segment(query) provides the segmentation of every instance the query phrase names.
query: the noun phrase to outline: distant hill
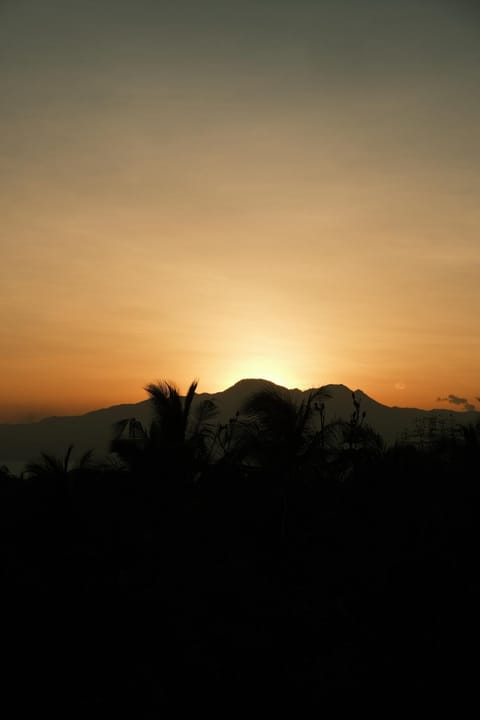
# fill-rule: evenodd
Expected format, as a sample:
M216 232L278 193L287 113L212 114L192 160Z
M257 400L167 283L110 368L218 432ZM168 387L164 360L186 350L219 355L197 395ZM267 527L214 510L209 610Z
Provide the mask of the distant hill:
M41 452L63 455L69 445L73 443L75 447L74 455L78 455L93 447L98 456L107 455L113 424L123 419L134 417L147 425L152 418L149 399L135 404L125 404L97 410L78 416L49 417L35 423L13 424L0 424L0 465L5 464L15 472L26 462L39 456ZM461 412L449 410L434 410L428 411L411 408L389 407L375 401L360 390L355 390L355 396L361 403L361 410L366 412L366 422L382 435L388 444L392 444L406 431L413 431L418 421L436 418L447 427L474 422L480 417L479 412ZM296 389L288 390L263 379L244 379L224 391L212 394L200 393L196 399L212 399L219 408L218 422L224 422L237 413L250 395L260 389L267 387L289 393L298 400L307 392ZM343 385L328 385L323 387L330 397L326 402L327 421L350 418L352 411L352 390Z

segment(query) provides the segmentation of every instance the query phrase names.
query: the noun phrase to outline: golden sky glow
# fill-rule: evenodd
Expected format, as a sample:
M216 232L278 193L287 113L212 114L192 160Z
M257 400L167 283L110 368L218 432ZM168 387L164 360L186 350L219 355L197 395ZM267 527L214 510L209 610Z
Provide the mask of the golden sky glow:
M79 411L145 398L141 387L159 378L175 379L183 389L196 376L203 391L220 391L242 377L265 377L288 386L308 387L337 382L360 388L384 404L441 407L436 398L453 393L473 401L479 395L480 223L480 15L472 2L303 1L195 2L25 0L0 4L1 83L0 272L0 421Z

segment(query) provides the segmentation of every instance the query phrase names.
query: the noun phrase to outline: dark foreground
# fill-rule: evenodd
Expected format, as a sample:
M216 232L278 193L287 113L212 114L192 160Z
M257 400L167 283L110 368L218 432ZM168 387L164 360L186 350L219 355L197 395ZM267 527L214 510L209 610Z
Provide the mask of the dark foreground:
M3 618L3 697L14 700L9 717L24 716L26 708L67 717L160 717L165 709L270 711L326 708L326 702L358 698L371 704L383 701L385 713L418 695L427 705L476 697L480 627L480 432L473 427L464 437L420 447L410 444L386 450L366 436L332 449L318 433L309 453L301 444L276 443L263 426L248 450L251 463L239 444L223 444L224 454L212 462L186 442L154 454L143 436L141 444L132 436L121 466L85 467L67 472L46 463L19 479L2 472L0 488Z
M477 686L479 626L479 525L480 493L478 466L445 464L392 453L391 457L369 464L342 482L329 481L293 486L287 497L286 510L274 477L258 471L232 477L219 471L188 488L162 488L125 473L100 473L77 479L69 494L64 488L3 479L1 503L4 635L3 652L8 669L4 679L19 705L31 701L39 707L61 706L67 715L79 709L109 714L128 709L134 717L153 715L168 706L215 704L240 705L255 696L267 705L303 702L315 707L342 692L409 694L415 690L440 696L471 692Z

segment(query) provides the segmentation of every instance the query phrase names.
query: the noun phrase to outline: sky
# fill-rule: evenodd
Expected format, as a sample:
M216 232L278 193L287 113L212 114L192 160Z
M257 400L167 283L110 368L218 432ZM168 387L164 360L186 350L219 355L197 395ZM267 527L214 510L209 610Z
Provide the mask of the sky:
M145 398L145 384L168 378L185 390L193 378L200 378L199 391L219 392L243 377L265 377L286 386L305 388L340 382L390 405L463 409L466 402L480 407L480 281L480 6L471 0L133 0L0 0L0 421L25 421L51 414L71 414Z

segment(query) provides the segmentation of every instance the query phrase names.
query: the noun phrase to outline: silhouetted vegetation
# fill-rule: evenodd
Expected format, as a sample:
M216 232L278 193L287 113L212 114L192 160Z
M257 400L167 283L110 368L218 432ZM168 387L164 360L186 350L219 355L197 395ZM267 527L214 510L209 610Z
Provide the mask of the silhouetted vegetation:
M416 693L443 699L475 692L477 663L471 656L479 641L480 424L458 428L425 426L389 449L371 427L354 394L350 421L328 420L323 390L310 392L299 404L268 387L252 396L228 423L217 424L215 404L196 399L197 382L193 382L184 398L170 382L147 386L155 416L149 428L129 417L112 429L112 459L96 464L89 453L72 464L72 446L62 460L47 455L29 464L20 478L0 467L2 568L6 623L10 625L4 651L10 668L5 683L14 688L18 705L32 696L38 706L59 707L66 718L75 713L110 717L119 712L134 717L157 717L165 709L250 707L254 697L257 710L305 706L320 709L344 690L370 697L413 698Z

